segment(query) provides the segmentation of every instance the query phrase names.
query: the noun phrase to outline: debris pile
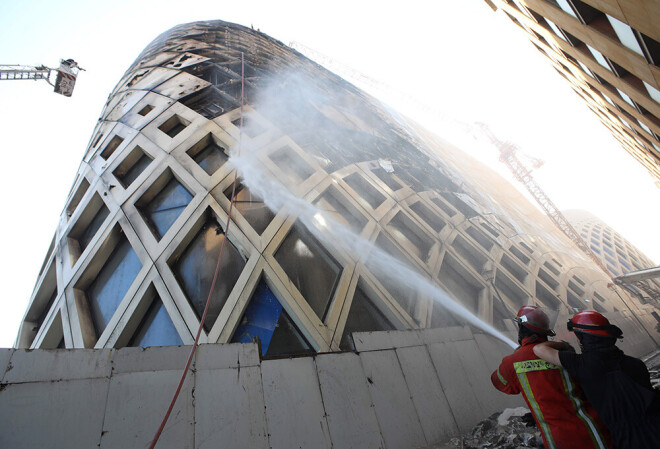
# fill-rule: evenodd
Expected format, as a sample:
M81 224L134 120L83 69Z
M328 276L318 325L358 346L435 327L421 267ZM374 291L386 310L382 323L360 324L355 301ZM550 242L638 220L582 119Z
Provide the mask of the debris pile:
M481 449L491 448L506 449L533 448L543 448L543 443L539 430L534 426L529 427L531 417L527 408L520 407L513 409L506 409L502 412L497 412L479 423L467 434L460 437L453 438L442 448Z
M454 448L469 449L496 449L544 448L543 443L539 430L532 423L532 419L528 409L523 407L512 409L505 409L504 411L495 413L485 420L480 422L469 432L462 436L453 438L443 445L435 446L434 449L450 449ZM654 359L654 366L649 367L651 382L654 388L660 390L660 364Z

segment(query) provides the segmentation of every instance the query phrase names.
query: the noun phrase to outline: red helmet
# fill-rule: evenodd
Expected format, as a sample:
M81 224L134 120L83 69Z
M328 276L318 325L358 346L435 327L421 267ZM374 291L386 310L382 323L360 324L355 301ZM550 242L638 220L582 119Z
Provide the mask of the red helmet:
M598 312L589 310L576 313L567 323L567 327L569 331L586 333L598 336L611 337L619 338L623 335L621 329L614 325L610 324L607 318Z
M517 314L516 319L519 325L522 325L535 332L554 337L555 333L550 327L550 321L546 313L542 309L537 306L527 305L520 308Z

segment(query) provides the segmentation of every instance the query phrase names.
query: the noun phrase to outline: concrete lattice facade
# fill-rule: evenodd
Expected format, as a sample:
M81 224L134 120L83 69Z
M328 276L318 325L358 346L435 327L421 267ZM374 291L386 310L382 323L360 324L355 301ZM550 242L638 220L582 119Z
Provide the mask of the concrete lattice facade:
M564 77L624 148L650 172L660 188L660 30L656 22L660 14L660 2L653 0L485 0L492 7L504 11L511 20L526 31L530 40L550 61L559 74Z
M579 233L592 250L613 276L618 276L632 272L654 268L656 264L621 235L596 216L588 212L580 210L570 210L563 213L571 224ZM642 282L650 289L660 292L660 282L654 278ZM637 290L645 300L650 300L646 292L642 290Z
M639 355L657 348L652 307L607 287L608 278L536 209L502 179L443 140L390 113L368 96L272 38L247 28L218 21L181 25L160 36L141 54L111 94L89 144L42 269L17 340L19 348L111 348L192 344L226 227L235 170L229 157L239 144L253 151L266 177L280 181L293 196L311 204L447 291L468 309L500 330L513 330L512 316L522 304L539 304L559 311L561 319L573 311L597 307L627 331L626 346ZM286 206L273 211L241 184L235 201L230 231L214 300L201 338L202 343L245 342L250 336L260 335L264 356L351 349L350 332L444 327L464 324L415 288L369 270L370 249L357 254L321 237L322 230L302 224L300 212ZM241 51L245 57L245 128L240 126Z

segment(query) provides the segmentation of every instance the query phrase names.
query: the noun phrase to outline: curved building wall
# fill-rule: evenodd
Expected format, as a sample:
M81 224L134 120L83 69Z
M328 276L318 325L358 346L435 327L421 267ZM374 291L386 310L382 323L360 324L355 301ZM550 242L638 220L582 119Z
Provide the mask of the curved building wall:
M655 267L658 265L650 259L615 230L593 214L582 210L569 210L564 214L585 241L589 244L591 249L614 276L618 276L632 272ZM660 292L660 280L649 279L641 282L652 291ZM653 300L648 297L647 291L636 289L645 300Z
M20 348L151 346L190 344L197 329L223 240L232 196L232 218L219 276L201 342L244 342L259 337L264 356L352 349L351 332L452 326L465 323L436 302L422 284L438 285L467 309L501 331L514 330L511 318L521 305L536 303L559 311L561 319L573 311L597 307L621 324L637 354L657 347L649 308L620 292L607 289L608 278L527 201L497 175L446 142L389 111L361 91L272 38L251 29L219 21L180 25L158 37L136 60L109 97L87 149L38 280L17 341ZM351 240L324 237L322 225L305 218L305 205L310 205ZM374 271L374 260L395 258L400 269ZM264 181L274 179L287 195L277 197ZM236 165L246 179L232 191ZM241 52L246 57L242 84ZM401 272L417 273L402 281ZM246 102L241 114L241 86Z

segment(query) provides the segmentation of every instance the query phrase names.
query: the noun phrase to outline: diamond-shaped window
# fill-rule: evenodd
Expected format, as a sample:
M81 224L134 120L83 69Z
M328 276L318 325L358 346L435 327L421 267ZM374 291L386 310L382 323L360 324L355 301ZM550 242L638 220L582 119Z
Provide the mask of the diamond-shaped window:
M135 204L143 217L150 227L155 237L159 240L161 239L190 202L193 197L187 189L177 181L170 170L166 170L153 184Z
M355 233L360 233L366 224L368 219L351 204L345 198L335 186L330 186L314 203L315 205L332 219L351 228Z
M188 150L187 153L209 176L213 175L228 159L228 151L221 142L210 133Z
M274 256L288 276L292 283L298 290L321 320L324 318L340 277L342 267L309 232L301 223L297 222L291 229Z
M251 193L247 187L241 183L237 184L235 193L232 184L224 191L224 195L231 201L232 192L234 192L234 206L248 222L257 233L261 235L273 219L275 215L265 204L261 198L256 195Z
M344 178L344 180L357 194L367 202L372 209L376 209L385 201L386 197L380 192L362 176L356 172Z
M345 350L351 350L355 349L352 341L351 334L355 332L365 332L391 330L395 329L395 327L372 302L358 285L355 291L351 306L343 332L340 344L340 349Z
M183 343L160 297L156 295L146 311L133 336L127 346L143 347L158 346L169 346L182 345Z
M256 337L260 340L262 355L269 356L289 355L315 352L311 346L297 328L267 284L261 279L253 295L241 321L232 338L232 342L252 342Z
M87 297L92 320L98 336L102 333L112 317L119 304L127 292L141 268L141 263L137 255L126 238L122 237L94 279L85 291Z
M113 174L122 185L124 188L128 188L132 183L147 167L151 163L152 159L143 151L141 147L136 146L114 171Z
M109 214L109 211L101 198L98 194L94 194L87 207L78 220L68 235L68 241L71 265L74 265L94 237Z
M269 157L278 167L282 172L286 174L289 179L295 182L301 182L306 180L314 173L314 169L299 155L290 147L286 146L273 152Z
M172 262L172 267L185 294L197 314L198 318L201 318L207 300L217 264L222 242L225 237L224 231L209 211L205 222L200 230L180 256ZM232 242L228 241L225 245L222 257L222 261L204 326L207 332L211 329L245 266L246 261Z

